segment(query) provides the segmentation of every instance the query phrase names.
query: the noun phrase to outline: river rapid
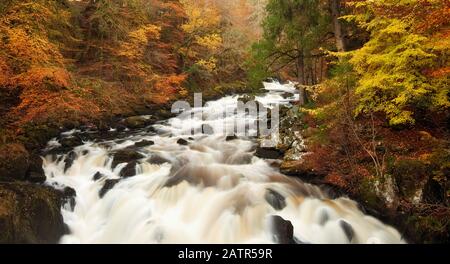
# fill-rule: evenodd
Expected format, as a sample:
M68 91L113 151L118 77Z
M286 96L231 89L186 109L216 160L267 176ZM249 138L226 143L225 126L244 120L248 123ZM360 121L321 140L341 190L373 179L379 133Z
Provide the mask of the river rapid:
M44 159L44 169L47 176L47 183L57 188L70 187L76 191L76 197L62 208L63 217L71 232L59 241L64 244L77 243L276 243L283 240L279 230L290 221L293 227L293 243L406 243L398 231L361 211L357 203L347 198L332 199L318 187L281 174L271 161L254 156L258 143L257 138L247 137L228 138L223 132L223 128L244 121L246 117L241 115L223 116L225 111L236 108L240 96L227 96L168 120L162 121L147 128L124 132L118 138L89 140L69 153L48 155ZM267 106L292 103L298 99L292 84L273 83L265 83L267 93L256 99ZM125 150L130 150L136 155L134 160L118 164L113 158ZM201 129L206 125L213 129L213 133L192 135L190 131ZM48 143L47 151L60 146L59 139L54 139ZM192 119L190 113L203 110L203 117ZM59 138L72 137L81 131L68 131ZM135 173L123 177L123 170L130 170Z

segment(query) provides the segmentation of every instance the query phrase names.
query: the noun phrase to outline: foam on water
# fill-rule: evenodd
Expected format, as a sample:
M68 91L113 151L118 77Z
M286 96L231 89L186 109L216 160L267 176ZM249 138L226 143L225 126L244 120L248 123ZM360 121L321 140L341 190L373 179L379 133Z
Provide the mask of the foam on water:
M75 208L65 205L62 211L64 219L70 229L70 233L62 238L61 243L275 243L270 216L278 215L293 223L295 240L311 243L404 243L398 231L361 212L355 202L346 198L330 199L319 188L281 174L266 161L254 156L256 141L250 138L242 138L227 141L223 127L229 127L236 122L245 122L245 116L224 116L223 112L228 108L235 108L239 96L229 96L207 104L204 108L209 118L191 120L186 113L155 126L156 134L139 130L127 138L100 142L88 142L74 149L76 157L71 167L65 172L65 157L45 156L44 168L48 178L47 183L54 186L70 186L77 192ZM111 168L114 151L130 147L143 140L155 141L155 145L135 149L145 157L138 161L136 176L124 179L119 176L126 163ZM268 106L275 103L287 104L293 99L285 99L283 93L295 93L295 87L291 84L284 85L274 82L265 84L269 93L256 99ZM266 199L269 190L284 198L286 206L281 210L276 210ZM206 124L214 129L214 134L190 136L191 131L200 129ZM99 194L106 180L121 180L101 198ZM151 158L156 156L168 162L162 164L151 164ZM176 143L181 138L191 141L187 146ZM96 181L92 178L98 171L104 176ZM49 148L58 147L58 142L54 140L49 143ZM78 131L70 131L67 135L71 136Z

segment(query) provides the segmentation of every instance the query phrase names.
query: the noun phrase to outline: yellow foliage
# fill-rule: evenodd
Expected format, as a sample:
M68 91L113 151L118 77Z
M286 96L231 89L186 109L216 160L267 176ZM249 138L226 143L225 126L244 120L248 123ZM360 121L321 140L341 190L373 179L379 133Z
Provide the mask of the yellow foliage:
M128 37L129 37L128 41L122 43L118 51L118 55L127 57L131 59L136 59L140 58L144 55L146 47L148 46L148 42L152 40L159 40L160 36L161 27L149 24L151 25L145 25L141 27L136 30L129 33Z
M204 69L209 72L214 72L216 69L217 63L217 59L213 57L210 58L205 60L206 59L201 59L197 62L197 66L198 65Z
M221 46L222 44L222 38L219 34L213 33L214 34L210 34L203 36L196 36L196 43L203 47L204 47L208 49L213 52L217 51Z
M186 14L189 19L188 22L182 25L182 29L188 34L198 34L208 28L217 28L220 24L220 15L217 9L200 1L184 0L179 1L183 4Z
M41 64L40 65L52 63L62 63L62 57L57 46L51 43L46 39L42 37L29 35L25 29L19 28L8 28L3 31L5 36L8 40L6 44L0 45L0 48L4 49L10 56L15 58L16 62L22 64L17 66L27 66L23 64Z

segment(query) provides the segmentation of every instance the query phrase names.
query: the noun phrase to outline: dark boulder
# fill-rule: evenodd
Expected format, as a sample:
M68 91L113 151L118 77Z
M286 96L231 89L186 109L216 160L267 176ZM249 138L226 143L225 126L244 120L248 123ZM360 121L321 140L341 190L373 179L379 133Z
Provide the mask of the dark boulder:
M27 181L38 184L44 183L47 179L45 175L46 174L34 172L30 172L27 177Z
M442 183L438 182L436 179L430 177L430 178L426 184L423 191L423 198L426 203L433 204L445 203L446 197L447 197L446 193L447 193ZM450 175L450 173L449 173L445 175Z
M126 130L127 128L125 125L121 124L117 124L115 127L115 128L118 132L122 132Z
M45 173L43 169L43 162L42 158L38 155L34 154L30 155L28 171L27 172L26 180L33 183L43 183L46 181L46 177Z
M252 102L256 100L256 97L253 95L244 95L240 97L239 100L241 102L245 104L249 103L247 102Z
M104 177L105 177L102 173L98 172L95 174L94 173L93 180L96 181L97 181L103 178Z
M146 161L151 164L160 165L166 163L171 163L171 161L158 155L154 154Z
M126 118L123 122L124 125L129 128L133 129L137 129L144 128L154 123L154 119L151 117L138 116L134 116L132 117Z
M271 189L266 190L265 199L275 210L281 210L285 208L286 206L286 202L285 197L280 194L277 192Z
M124 150L120 150L115 153L114 156L112 164L112 168L114 168L118 165L124 163L129 163L143 158L146 157L139 153L134 150L130 149L122 149Z
M129 163L121 170L120 175L122 177L127 178L135 176L137 173L136 169L137 163L138 162L134 161Z
M227 164L240 165L251 164L254 156L252 154L248 153L238 153L240 154L233 155L229 157L228 157L226 162Z
M352 226L347 222L343 220L340 220L339 223L340 226L343 230L349 242L351 242L353 240L355 233L355 232Z
M134 144L136 145L133 146L140 148L151 146L155 144L153 141L145 140L141 140L143 141L140 141Z
M73 151L72 151L65 157L64 162L65 162L64 171L65 172L72 166L74 162L77 158L77 154Z
M190 143L184 139L179 139L177 142L177 144L181 145L186 146Z
M19 144L8 144L0 146L0 177L9 178L19 180L25 180L27 172L29 168L30 156L28 152L23 145Z
M58 242L66 230L60 210L62 203L61 196L59 192L49 187L35 185L30 183L0 183L0 243L52 244Z
M319 225L324 226L325 226L326 223L330 220L330 216L328 212L325 208L322 208L319 214L319 220L318 218Z
M81 138L77 136L73 136L69 137L66 137L59 140L61 141L59 141L62 147L62 148L66 149L70 149L75 147L83 145L83 142Z
M286 175L290 176L299 177L303 180L317 184L319 184L323 182L323 175L319 173L320 172L314 170L314 164L312 164L305 159L301 159L303 160L295 161L285 161L281 163L280 168L280 172Z
M231 141L236 140L239 138L235 135L231 136L227 136L226 138L226 141Z
M172 118L176 116L176 114L171 112L170 110L164 109L160 109L154 113L157 118L160 119L168 119Z
M258 147L256 150L255 156L265 159L279 159L283 158L283 153L277 149L275 148L266 148Z
M214 130L213 127L207 124L202 124L202 133L207 135L211 135L214 134Z
M293 233L294 231L293 226L291 222L286 220L279 216L275 215L276 216L271 216L270 220L272 225L273 239L275 243L280 244L295 244L294 236Z
M113 188L114 188L115 185L121 181L118 179L112 179L114 180L109 179L105 181L105 183L99 192L99 197L102 198Z
M76 192L73 188L69 187L64 187L64 188L61 192L61 196L63 204L67 204L69 205L71 210L74 210L76 203L76 199L75 201L76 196Z

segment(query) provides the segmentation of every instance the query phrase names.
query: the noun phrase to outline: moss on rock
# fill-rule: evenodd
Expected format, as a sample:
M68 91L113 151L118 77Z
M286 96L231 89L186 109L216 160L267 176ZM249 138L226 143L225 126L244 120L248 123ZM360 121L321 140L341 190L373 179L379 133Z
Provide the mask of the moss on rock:
M57 191L51 188L27 183L0 183L0 243L28 243L32 244L36 243L43 244L57 243L65 231L65 227L62 216L60 212L61 204L61 194Z

